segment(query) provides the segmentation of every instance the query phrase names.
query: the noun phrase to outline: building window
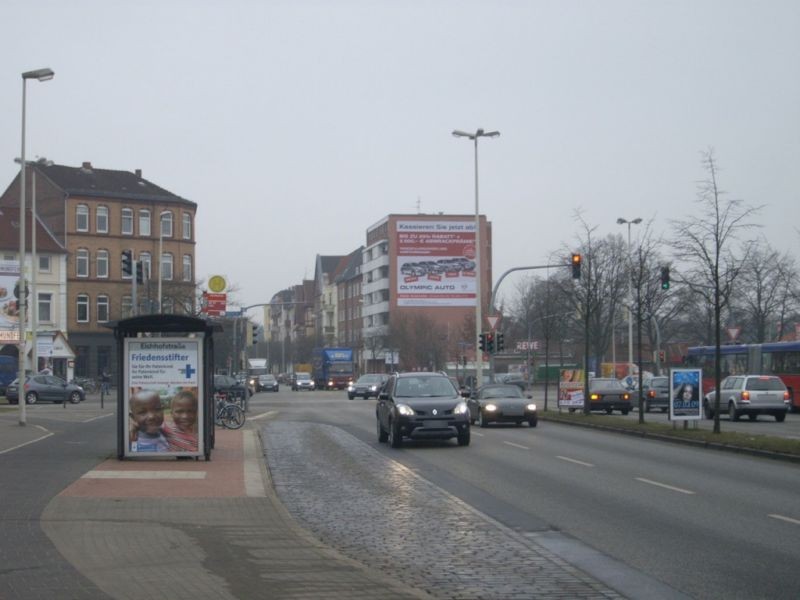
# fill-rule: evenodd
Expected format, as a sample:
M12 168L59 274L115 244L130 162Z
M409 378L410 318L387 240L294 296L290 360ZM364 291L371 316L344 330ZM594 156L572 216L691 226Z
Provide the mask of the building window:
M150 218L150 211L146 209L141 209L139 212L139 235L142 237L148 237L151 235Z
M163 280L173 280L173 259L172 254L166 253L161 255L161 276Z
M80 323L85 323L89 322L89 299L88 295L84 294L79 294L77 297L76 307L77 309L77 316L76 320Z
M40 293L38 296L38 321L41 323L48 323L52 321L52 294L48 293Z
M78 249L76 253L76 273L77 277L89 277L89 251L86 249Z
M174 300L171 298L164 298L162 301L162 308L161 312L167 314L174 314Z
M193 303L191 299L188 299L183 301L183 310L184 314L188 315L192 315L194 311Z
M128 295L123 295L121 301L121 314L122 318L127 318L132 316L132 307L133 305L132 300L132 296Z
M39 254L38 257L39 268L39 272L46 273L51 273L51 257L48 255L43 255Z
M133 235L133 210L130 208L123 208L121 214L121 233L124 235Z
M190 282L192 279L192 259L190 255L183 255L183 281Z
M97 372L101 374L105 371L112 373L111 362L111 346L97 346Z
M171 238L173 235L173 216L171 212L167 211L161 213L160 220L160 236L163 238Z
M121 277L124 279L131 279L132 277L132 273L130 274L126 274L124 270L124 254L120 253L120 269ZM132 249L131 252L131 256L133 256ZM131 264L131 268L133 268L132 266Z
M96 276L99 278L108 278L109 274L109 252L106 250L98 250L96 258Z
M105 295L99 295L97 298L97 322L105 322L109 321L109 297Z
M139 255L139 260L143 266L142 266L144 277L147 281L151 279L152 267L152 258L150 252L141 252Z
M79 232L89 232L89 207L84 204L78 204L76 211L76 230Z
M75 346L75 376L85 377L89 376L89 346Z
M182 218L182 236L184 240L191 240L192 236L192 219L191 214L187 213L183 213Z
M96 210L96 229L97 233L108 233L109 227L108 207L104 206L98 206Z

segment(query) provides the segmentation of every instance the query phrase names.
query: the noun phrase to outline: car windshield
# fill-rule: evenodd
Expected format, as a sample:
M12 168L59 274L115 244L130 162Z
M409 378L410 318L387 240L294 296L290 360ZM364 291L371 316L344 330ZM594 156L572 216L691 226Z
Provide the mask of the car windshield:
M373 383L377 383L381 381L381 375L363 375L358 379L357 383L366 384Z
M305 381L310 379L310 375L307 373L298 373L295 378L299 381Z
M593 388L614 389L623 390L626 388L617 380L615 379L598 379L600 378L590 380L590 387Z
M761 377L757 378L748 378L746 385L746 389L752 391L783 391L786 389L784 384L780 379L772 377Z
M397 390L395 395L398 397L451 397L457 395L457 392L450 380L446 377L408 377L406 378L400 378L397 383Z
M491 387L483 389L480 393L480 398L488 399L491 398L523 398L522 392L518 386L510 385L504 385L502 386Z
M650 387L659 388L669 388L669 383L668 378L664 377L657 377L651 379L650 383Z

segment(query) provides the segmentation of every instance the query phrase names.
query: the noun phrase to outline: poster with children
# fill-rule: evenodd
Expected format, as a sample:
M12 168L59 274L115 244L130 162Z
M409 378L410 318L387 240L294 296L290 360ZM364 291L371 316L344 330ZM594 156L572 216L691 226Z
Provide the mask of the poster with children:
M200 340L188 338L131 338L125 340L125 409L128 415L128 440L125 456L168 455L198 456L203 454L203 416L198 399L202 397L202 348Z

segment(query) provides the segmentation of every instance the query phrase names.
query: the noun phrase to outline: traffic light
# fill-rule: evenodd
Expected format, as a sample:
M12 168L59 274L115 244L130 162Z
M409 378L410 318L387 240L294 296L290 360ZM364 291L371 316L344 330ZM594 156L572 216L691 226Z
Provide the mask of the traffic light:
M491 332L485 334L485 344L487 353L491 354L495 352L495 334Z
M122 253L122 270L123 276L131 277L133 272L132 252L131 250L124 250Z
M668 290L670 287L670 270L669 266L661 267L661 290Z
M250 331L250 342L253 346L258 343L258 325L255 323L249 323Z
M136 270L137 276L136 274L137 284L144 284L144 265L141 261L137 261L136 266Z
M503 351L504 349L504 334L502 333L497 333L496 336L495 342L496 350L498 353Z
M481 352L485 352L486 350L486 334L482 332L479 336L479 348Z
M573 253L571 257L572 273L572 279L580 279L581 275L581 263L582 259L581 254L577 253Z

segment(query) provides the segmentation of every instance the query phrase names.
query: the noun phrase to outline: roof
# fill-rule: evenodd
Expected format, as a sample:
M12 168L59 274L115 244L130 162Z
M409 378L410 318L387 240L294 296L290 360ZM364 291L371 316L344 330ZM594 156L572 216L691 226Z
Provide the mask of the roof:
M46 177L55 185L71 196L81 196L181 203L194 205L196 204L156 185L141 176L141 169L134 172L94 168L89 162L84 162L81 167L72 167L61 165L35 164L36 171Z
M360 275L359 268L363 262L363 257L362 253L364 248L365 247L361 246L343 259L344 267L337 275L335 282L340 283L351 280L355 277Z
M10 250L19 251L19 238L20 234L19 223L19 207L0 207L0 250ZM38 217L37 219L36 238L36 245L37 253L66 253L66 249L56 240ZM32 252L32 241L31 237L32 225L30 214L26 220L26 252Z

